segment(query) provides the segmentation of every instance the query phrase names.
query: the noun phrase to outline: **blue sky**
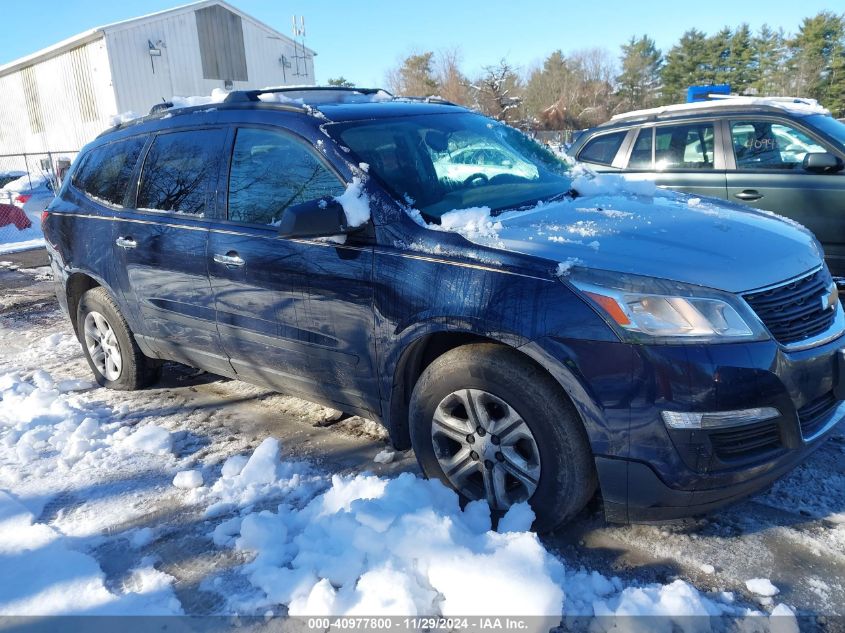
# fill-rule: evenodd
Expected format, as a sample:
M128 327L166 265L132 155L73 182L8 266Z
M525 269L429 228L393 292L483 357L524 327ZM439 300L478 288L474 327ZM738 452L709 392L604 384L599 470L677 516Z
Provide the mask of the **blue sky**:
M560 47L564 52L600 45L618 53L619 45L633 35L647 33L665 50L687 29L694 26L710 33L724 26L747 22L755 29L764 23L794 32L803 18L824 10L842 11L843 7L833 0L764 0L710 0L698 3L609 0L602 2L561 2L526 0L470 2L462 0L357 0L231 0L233 5L289 35L292 13L306 15L307 45L318 52L316 67L319 82L341 74L361 85L383 85L386 70L411 51L459 47L466 71L471 74L503 57L525 69L539 63L548 53ZM97 25L141 15L185 3L178 0L124 0L106 3L101 0L42 0L34 2L3 0L1 64Z

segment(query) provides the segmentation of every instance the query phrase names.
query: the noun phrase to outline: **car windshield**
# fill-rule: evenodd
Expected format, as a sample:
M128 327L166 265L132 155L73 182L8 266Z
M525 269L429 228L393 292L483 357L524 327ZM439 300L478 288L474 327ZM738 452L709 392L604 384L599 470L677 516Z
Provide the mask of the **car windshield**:
M546 148L509 126L476 114L463 112L459 113L423 115L341 123L329 126L332 137L351 150L357 159L368 164L369 171L397 198L411 204L431 219L437 219L448 211L473 207L488 207L493 211L520 207L567 192L572 188L567 164Z
M807 122L836 140L845 147L845 124L829 116L817 114L806 118Z

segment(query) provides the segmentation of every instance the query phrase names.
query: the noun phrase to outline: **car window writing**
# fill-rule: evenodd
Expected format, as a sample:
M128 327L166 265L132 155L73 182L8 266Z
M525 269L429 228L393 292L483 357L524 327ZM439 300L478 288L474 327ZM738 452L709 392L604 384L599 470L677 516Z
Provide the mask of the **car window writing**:
M301 143L282 133L261 129L243 128L238 130L233 153L229 179L228 206L228 216L230 220L259 224L274 224L279 222L284 211L289 207L320 198L340 196L346 190L344 186L313 152Z
M828 150L819 144L804 132L787 124L769 121L743 121L731 123L731 133L737 169L795 169L801 167L805 156L809 153L825 152Z
M73 176L73 185L95 199L104 202L119 206L123 204L124 198L131 175L147 137L136 137L129 139L115 142L95 148L84 157L80 167Z
M156 137L146 157L142 172L137 204L138 209L187 214L203 217L209 214L213 206L214 193L223 141L223 132L219 130L196 130L163 134Z
M628 131L617 132L617 133L602 135L594 138L587 142L584 148L579 155L579 160L604 165L611 165Z

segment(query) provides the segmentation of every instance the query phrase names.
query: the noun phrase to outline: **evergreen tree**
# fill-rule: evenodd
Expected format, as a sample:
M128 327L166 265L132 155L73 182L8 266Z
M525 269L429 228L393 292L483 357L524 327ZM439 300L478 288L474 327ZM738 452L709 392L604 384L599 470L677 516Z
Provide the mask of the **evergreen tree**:
M438 85L434 73L433 51L416 54L413 54L404 59L399 67L390 71L387 78L388 86L394 94L406 96L418 96L422 97L436 95L438 91Z
M797 96L805 96L817 99L826 107L836 114L845 113L845 18L828 11L824 11L811 18L805 18L797 34L788 43L791 56L789 67L792 80L792 88Z
M729 42L729 61L724 80L731 85L733 93L744 94L759 80L759 66L756 57L755 42L748 24L743 24L733 32Z
M661 52L657 49L654 41L646 35L639 38L632 37L628 43L622 45L621 66L621 74L617 77L618 93L622 100L620 106L626 110L633 110L649 107L655 103L659 97L660 89L660 73L662 62Z
M698 85L710 82L712 74L709 63L712 47L705 34L697 29L693 28L684 33L678 43L667 53L665 63L661 71L661 78L662 84L661 103L676 103L685 101L687 88L692 85Z
M355 84L344 77L345 76L341 76L336 78L331 78L326 81L328 86L342 87L346 87L350 88L355 86Z
M776 31L767 25L763 25L752 41L754 64L756 68L756 76L750 91L755 94L764 96L786 95L789 91L787 73L787 48L785 35L782 28Z

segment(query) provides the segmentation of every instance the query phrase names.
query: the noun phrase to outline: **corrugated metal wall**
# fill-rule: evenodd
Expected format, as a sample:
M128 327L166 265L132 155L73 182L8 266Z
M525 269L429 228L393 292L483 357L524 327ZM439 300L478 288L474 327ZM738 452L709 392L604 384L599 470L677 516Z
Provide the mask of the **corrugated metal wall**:
M90 140L106 126L109 117L116 110L105 43L101 38L54 57L0 77L0 146L0 154L77 149Z
M208 95L215 88L224 88L224 79L205 79L195 11L189 10L150 18L108 30L106 35L118 110L146 113L152 105L172 96ZM280 61L281 56L293 61L294 52L292 43L249 19L241 19L246 63L247 80L243 81L233 77L233 89L241 89L290 84L314 84L313 59L308 59L308 75L294 76L295 67L285 68ZM161 57L149 57L149 43L161 50Z

